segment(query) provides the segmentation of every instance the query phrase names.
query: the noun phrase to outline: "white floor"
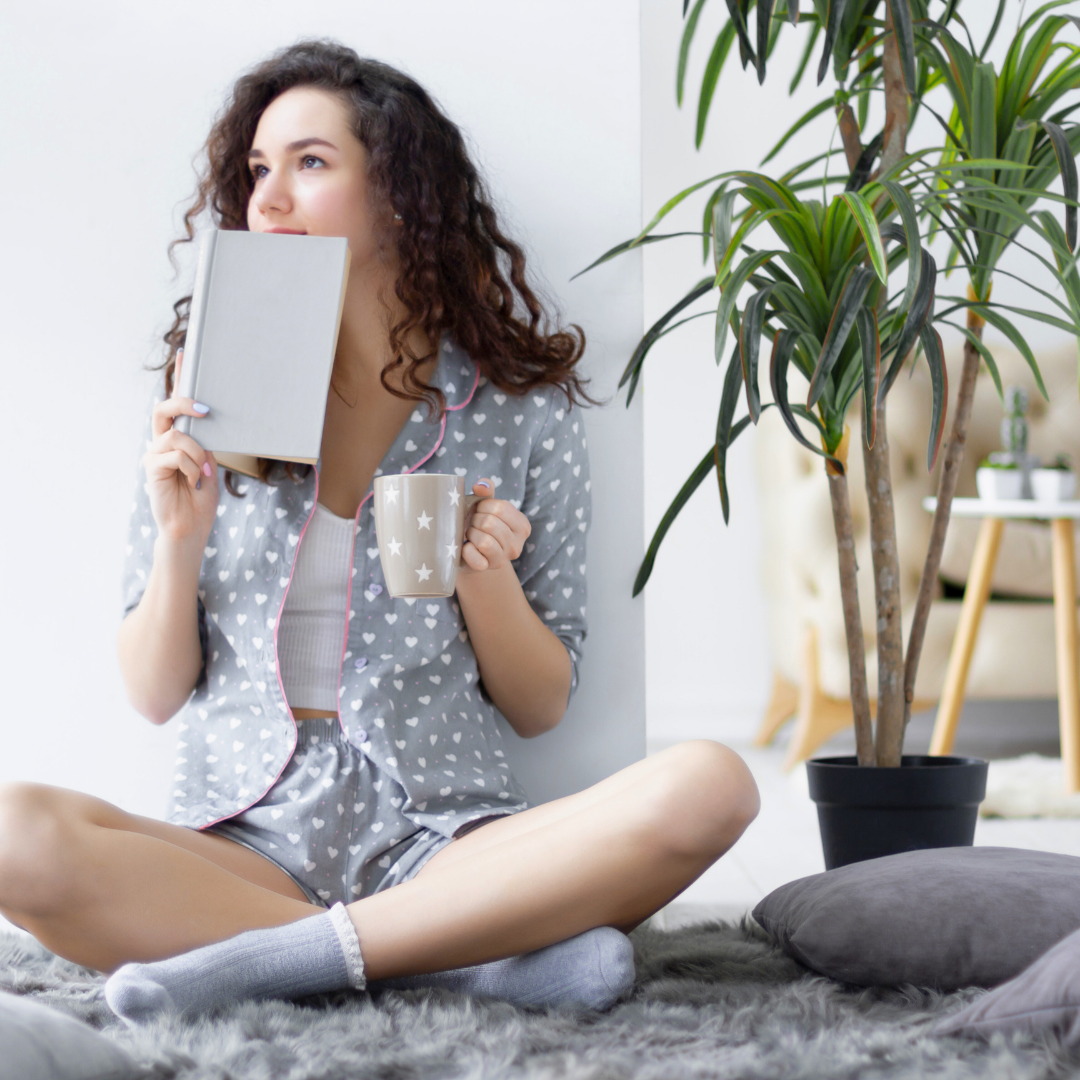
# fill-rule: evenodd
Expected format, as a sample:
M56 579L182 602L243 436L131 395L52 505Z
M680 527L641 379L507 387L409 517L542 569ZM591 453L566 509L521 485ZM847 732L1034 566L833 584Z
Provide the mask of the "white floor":
M780 769L785 750L782 745L762 749L731 743L751 768L761 795L761 813L734 848L654 919L654 924L667 928L706 918L736 918L753 908L762 897L786 882L824 870L816 811L806 792L805 771L801 765L790 775ZM979 818L974 844L1031 848L1080 856L1080 820L1027 819L1013 820ZM662 743L650 743L650 753L662 748Z

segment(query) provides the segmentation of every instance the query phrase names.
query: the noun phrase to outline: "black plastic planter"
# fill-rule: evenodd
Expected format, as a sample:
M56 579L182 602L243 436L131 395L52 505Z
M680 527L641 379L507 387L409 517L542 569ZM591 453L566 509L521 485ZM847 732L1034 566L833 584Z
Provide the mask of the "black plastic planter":
M817 806L826 870L864 860L924 848L972 845L979 805L985 796L988 762L978 758L904 755L900 768L860 768L854 755L812 759L806 763L810 796Z

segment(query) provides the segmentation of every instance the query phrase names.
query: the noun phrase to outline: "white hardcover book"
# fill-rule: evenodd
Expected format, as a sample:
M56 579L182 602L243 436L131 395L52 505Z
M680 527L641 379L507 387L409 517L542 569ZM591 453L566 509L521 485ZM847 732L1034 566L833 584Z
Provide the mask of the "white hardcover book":
M326 404L348 274L349 256L346 238L209 230L202 233L178 392L211 407L206 418L178 416L175 428L190 435L222 465L256 476L257 457L311 464L319 458Z

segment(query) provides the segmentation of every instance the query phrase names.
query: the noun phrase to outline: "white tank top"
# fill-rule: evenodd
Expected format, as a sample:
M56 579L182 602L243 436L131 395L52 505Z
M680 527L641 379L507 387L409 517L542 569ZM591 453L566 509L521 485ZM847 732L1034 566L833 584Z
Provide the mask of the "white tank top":
M289 706L336 712L338 708L337 692L347 619L348 590L355 533L355 519L339 517L317 502L298 553L291 583L281 615L277 641L281 681Z

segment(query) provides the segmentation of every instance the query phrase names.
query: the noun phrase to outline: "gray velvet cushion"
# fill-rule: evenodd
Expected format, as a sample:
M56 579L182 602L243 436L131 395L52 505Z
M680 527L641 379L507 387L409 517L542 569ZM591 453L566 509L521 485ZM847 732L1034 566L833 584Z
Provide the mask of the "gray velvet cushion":
M967 1035L987 1037L995 1032L1020 1033L1036 1036L1055 1032L1070 1047L1080 1046L1080 930L1069 935L1019 975L936 1025L932 1033L943 1035Z
M0 1076L21 1080L130 1080L143 1074L126 1051L90 1027L65 1014L24 998L0 991Z
M904 984L950 989L971 985L992 987L1013 977L1080 926L1080 858L1022 849L983 847L956 847L917 851L861 862L788 883L762 899L752 914L789 955L822 974L858 985L894 986Z

